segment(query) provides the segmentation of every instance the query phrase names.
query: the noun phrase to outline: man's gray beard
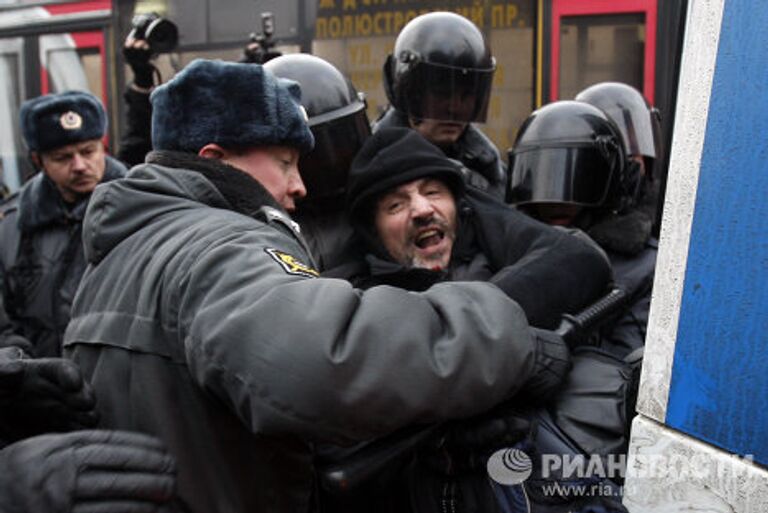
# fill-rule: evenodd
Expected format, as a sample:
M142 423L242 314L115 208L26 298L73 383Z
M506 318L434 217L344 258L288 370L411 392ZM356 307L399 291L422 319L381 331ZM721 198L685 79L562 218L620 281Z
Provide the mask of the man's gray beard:
M433 269L438 265L442 268L443 267L442 263L445 252L441 252L441 253L433 255L435 258L430 258L423 260L418 259L415 255L409 255L409 262L408 266L412 268Z

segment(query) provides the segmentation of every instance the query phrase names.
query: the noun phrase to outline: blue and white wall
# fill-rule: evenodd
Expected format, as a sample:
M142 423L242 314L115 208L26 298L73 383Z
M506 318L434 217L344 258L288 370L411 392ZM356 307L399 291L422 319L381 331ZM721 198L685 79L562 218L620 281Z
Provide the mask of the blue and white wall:
M666 199L637 416L633 428L624 501L632 513L701 512L768 513L768 292L768 2L761 0L690 0Z

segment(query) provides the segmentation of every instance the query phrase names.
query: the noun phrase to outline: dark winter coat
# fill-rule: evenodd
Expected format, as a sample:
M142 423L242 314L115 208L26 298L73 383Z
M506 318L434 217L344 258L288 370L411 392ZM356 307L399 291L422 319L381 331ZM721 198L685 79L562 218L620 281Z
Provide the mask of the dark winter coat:
M316 278L311 259L293 225L262 186L245 174L218 163L185 154L158 152L149 155L147 164L135 167L127 178L97 189L85 219L84 240L88 265L65 339L65 348L95 388L104 427L141 431L161 437L179 462L179 492L194 512L304 512L309 510L314 478L309 440L343 443L373 438L405 425L471 415L513 395L534 373L535 345L521 309L493 286L483 283L441 284L420 295L384 286L361 292L342 280Z
M460 161L471 172L465 177L468 184L486 192L503 201L505 197L508 178L508 171L501 158L498 150L489 138L473 125L469 124L459 140L449 149L445 151L447 157ZM374 124L372 128L374 132L385 127L403 127L410 128L407 117L404 113L390 107Z
M73 206L66 205L53 182L40 172L23 186L18 195L1 207L0 232L0 281L3 303L9 323L0 316L0 346L17 344L35 357L60 356L62 339L69 317L71 305L85 266L81 237L82 221L88 202L87 197ZM107 156L107 160L103 182L108 182L124 175L126 170L123 164Z

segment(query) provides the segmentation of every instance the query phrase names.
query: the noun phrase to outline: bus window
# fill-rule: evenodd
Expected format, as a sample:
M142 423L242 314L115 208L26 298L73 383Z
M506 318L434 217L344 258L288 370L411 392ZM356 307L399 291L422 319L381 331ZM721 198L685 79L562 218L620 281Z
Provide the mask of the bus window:
M60 92L73 89L90 91L100 97L104 90L103 77L103 65L101 56L98 48L85 48L79 49L63 48L49 50L44 61L48 63L46 67L48 89L48 93Z
M87 90L100 97L105 101L104 74L106 69L103 60L103 36L101 32L75 32L68 34L58 34L42 36L40 40L40 54L41 66L44 71L42 78L41 93L61 92L68 90Z
M657 22L657 0L627 0L617 1L595 0L588 1L552 0L551 28L550 100L571 99L580 91L595 83L603 81L618 81L634 86L653 104L655 95L655 82Z
M625 14L563 17L560 30L560 98L571 99L580 91L592 84L604 81L618 81L629 84L642 91L644 83L645 22L643 14L639 13Z
M12 191L17 190L23 181L23 176L31 170L24 168L24 163L20 157L19 152L21 145L20 136L18 128L18 112L20 101L20 57L21 39L15 38L0 40L0 130L5 136L0 138L0 180Z

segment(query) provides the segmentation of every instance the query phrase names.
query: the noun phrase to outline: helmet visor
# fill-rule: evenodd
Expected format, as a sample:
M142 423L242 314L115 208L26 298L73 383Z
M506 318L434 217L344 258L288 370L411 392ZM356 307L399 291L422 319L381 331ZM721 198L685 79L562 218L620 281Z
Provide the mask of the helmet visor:
M356 112L340 118L312 125L311 130L315 138L315 146L311 152L302 156L299 162L299 170L303 181L307 189L307 201L343 195L345 190L348 173L352 160L371 132L363 103Z
M511 155L512 165L509 198L513 204L540 203L566 203L594 207L603 204L610 184L612 168L611 164L596 147L572 147L570 148L541 148L518 152Z
M415 65L402 81L398 95L408 114L419 119L433 119L443 121L468 122L485 122L487 113L493 77L494 68L480 69L446 66L423 62Z
M640 113L635 112L631 109L625 108L621 104L612 109L605 111L616 123L622 133L626 151L628 155L639 155L654 158L658 157L656 150L656 134L659 129L655 126L655 121L651 112L647 109Z

